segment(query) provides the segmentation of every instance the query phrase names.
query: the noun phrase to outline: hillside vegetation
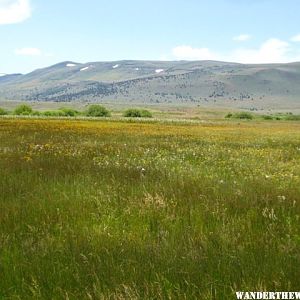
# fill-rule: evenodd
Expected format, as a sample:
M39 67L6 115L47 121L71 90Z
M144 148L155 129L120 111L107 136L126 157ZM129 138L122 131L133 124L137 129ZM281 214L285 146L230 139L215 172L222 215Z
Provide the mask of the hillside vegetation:
M73 101L107 102L117 103L184 104L229 107L253 110L270 109L300 109L300 63L261 65L248 65L210 61L197 61L193 62L181 61L119 61L115 62L94 62L83 64L71 62L64 62L23 75L17 75L4 76L0 78L0 98L13 100L50 101L68 102Z

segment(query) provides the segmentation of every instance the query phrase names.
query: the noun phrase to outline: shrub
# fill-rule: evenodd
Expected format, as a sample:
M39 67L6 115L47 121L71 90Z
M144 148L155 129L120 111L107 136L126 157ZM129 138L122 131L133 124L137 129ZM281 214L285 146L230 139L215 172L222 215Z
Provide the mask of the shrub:
M123 115L125 117L130 117L137 118L142 117L141 112L140 110L136 109L129 109L125 111Z
M273 117L270 115L264 115L261 117L265 120L273 120Z
M111 114L106 108L100 105L90 105L86 114L87 116L92 117L109 117Z
M22 104L22 105L17 106L14 111L14 114L17 115L31 115L33 111L31 107L30 106L26 104Z
M300 115L298 115L288 114L286 118L286 120L293 121L300 121Z
M71 108L61 108L60 111L64 113L65 116L68 116L73 117L79 114L79 112L78 111Z
M2 108L0 108L0 115L6 115L9 113L7 111Z
M66 116L65 112L64 112L60 110L55 110L57 111L53 110L55 111L44 111L42 114L45 116L51 117Z
M125 111L123 115L124 117L139 118L143 117L146 118L151 118L152 116L151 112L147 110L131 109L129 109Z
M225 118L229 118L233 117L233 114L232 113L228 113L225 117Z
M239 112L241 113L237 113L233 116L236 118L239 119L246 119L251 120L253 119L253 115L251 113L245 112Z
M141 110L141 114L143 118L152 118L153 117L151 112L147 110Z
M33 111L32 115L35 116L39 116L42 114L38 111Z

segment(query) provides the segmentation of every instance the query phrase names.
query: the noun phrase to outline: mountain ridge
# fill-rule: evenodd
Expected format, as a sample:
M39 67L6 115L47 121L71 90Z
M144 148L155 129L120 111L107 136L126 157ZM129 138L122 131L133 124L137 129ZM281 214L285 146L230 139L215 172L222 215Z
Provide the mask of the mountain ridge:
M214 61L150 61L123 60L117 61L79 63L71 61L64 61L48 67L38 69L26 74L21 74L8 75L0 77L0 97L4 99L39 101L71 101L145 103L171 103L176 104L183 103L201 105L219 105L231 107L239 106L256 109L265 108L300 108L300 62L281 64L244 64Z

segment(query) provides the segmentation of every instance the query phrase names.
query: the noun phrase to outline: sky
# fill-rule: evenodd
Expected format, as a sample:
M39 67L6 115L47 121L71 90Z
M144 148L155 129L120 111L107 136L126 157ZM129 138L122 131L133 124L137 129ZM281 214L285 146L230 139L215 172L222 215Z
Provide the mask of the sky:
M50 0L0 0L0 75L6 73L25 73L63 61L85 62L102 61L113 61L126 59L147 60L216 60L246 63L278 63L300 61L300 0L294 0L150 0Z

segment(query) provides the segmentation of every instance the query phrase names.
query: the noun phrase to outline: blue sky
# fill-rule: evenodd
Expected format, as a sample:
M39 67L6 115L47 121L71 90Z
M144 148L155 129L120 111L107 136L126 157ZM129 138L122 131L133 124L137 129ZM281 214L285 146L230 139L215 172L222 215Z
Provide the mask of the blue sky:
M194 0L153 0L149 1L135 0L75 0L0 0L0 34L1 48L0 73L27 72L62 61L69 60L78 62L105 61L128 59L167 60L198 60L207 59L231 61L247 63L264 63L300 61L300 0L212 0L208 1Z

